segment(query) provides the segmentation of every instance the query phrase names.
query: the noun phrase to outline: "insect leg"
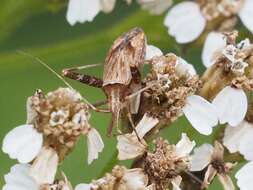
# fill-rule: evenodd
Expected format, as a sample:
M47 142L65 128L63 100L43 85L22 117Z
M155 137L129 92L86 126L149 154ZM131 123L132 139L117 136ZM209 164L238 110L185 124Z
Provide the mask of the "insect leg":
M77 67L68 68L63 70L62 72L63 76L67 77L71 79L75 80L88 85L94 87L98 88L102 88L103 82L104 81L96 77L79 73L76 71L89 68L99 66L102 64L94 64L92 65L88 65Z
M142 88L139 90L125 97L126 100L128 100L136 96L146 90L150 88L157 83L156 81L154 82L143 88Z
M136 130L135 125L133 121L132 116L130 112L130 109L127 114L127 116L129 120L131 126L137 137L139 142L142 142L139 136L138 135L137 131Z

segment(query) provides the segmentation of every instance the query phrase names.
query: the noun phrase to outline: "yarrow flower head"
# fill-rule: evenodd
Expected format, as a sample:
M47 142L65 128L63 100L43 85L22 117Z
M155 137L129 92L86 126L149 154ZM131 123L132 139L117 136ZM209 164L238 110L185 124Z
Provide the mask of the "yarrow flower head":
M184 171L188 171L190 166L189 155L195 145L195 141L190 141L186 134L182 134L181 140L175 145L171 144L167 141L160 138L155 141L155 150L147 153L143 157L143 162L142 166L147 174L151 184L152 184L158 189L167 189L171 185L175 188L180 189L180 184L182 179L181 175Z
M94 180L92 183L88 184L80 184L75 187L75 190L130 190L128 189L135 190L139 190L143 189L144 190L148 190L148 178L147 176L141 168L127 169L123 166L115 166L112 171L111 173L107 173L104 177L97 180Z
M4 176L5 182L7 183L3 186L3 190L11 190L9 189L16 190L50 190L54 189L61 190L72 190L72 187L70 183L64 174L63 175L63 180L57 180L51 183L51 184L46 183L45 184L43 179L35 180L30 174L31 165L27 164L15 164L11 169L9 173Z
M195 129L202 134L208 135L212 133L212 128L218 123L216 111L214 109L213 105L203 98L195 94L201 84L201 82L196 74L194 67L181 58L173 54L166 54L168 55L154 56L150 61L151 69L144 81L148 89L143 92L143 94L145 101L145 109L150 117L159 119L159 124L171 122L175 120L184 113L187 118Z
M200 93L209 99L213 100L213 105L215 106L218 113L219 120L221 124L228 123L232 126L235 126L242 122L246 114L248 105L247 96L247 92L252 91L252 78L250 70L252 66L252 61L253 47L250 43L248 39L244 40L237 44L236 43L237 32L233 32L231 33L226 33L226 45L213 52L212 59L208 62L207 66L209 67L203 76L202 80L205 84L201 91L205 93ZM212 56L206 56L210 58Z
M225 190L226 189L235 189L232 181L229 175L229 173L235 165L235 164L228 162L224 162L224 149L222 145L218 142L216 141L214 145L214 148L212 145L208 144L204 144L199 147L195 148L194 151L193 155L191 157L191 162L190 166L191 166L190 170L194 172L197 171L201 171L205 169L206 169L205 174L204 181L202 185L202 187L207 188L214 178L217 175Z
M88 135L88 150L89 148L88 163L90 162L98 157L98 153L102 151L104 145L100 136L96 130L89 125L88 121L90 117L87 106L81 101L82 99L81 95L75 91L68 88L60 88L55 91L49 93L45 96L39 89L35 94L35 95L28 98L27 103L27 124L16 127L7 134L4 139L2 148L3 152L7 153L11 158L16 159L21 163L28 163L33 161L32 169L31 170L32 176L45 176L45 183L52 183L55 175L58 162L61 162L70 151L74 148L75 144L81 135Z
M236 22L236 16L238 15L246 27L253 33L253 20L252 18L253 14L251 10L253 9L253 2L250 0L215 0L211 1L207 0L197 0L195 1L188 1L180 3L173 7L168 13L165 19L164 24L168 27L168 31L170 35L174 37L178 43L188 43L193 41L197 39L202 33L206 28L207 25L210 26L213 31L218 32L222 32L233 29ZM189 14L184 14L187 12Z

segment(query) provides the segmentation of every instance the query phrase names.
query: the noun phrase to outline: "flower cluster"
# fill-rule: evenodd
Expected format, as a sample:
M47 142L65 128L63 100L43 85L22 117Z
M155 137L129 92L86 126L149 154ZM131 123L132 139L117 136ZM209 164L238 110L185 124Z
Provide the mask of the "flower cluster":
M164 21L165 27L167 25L169 34L176 38L177 43L188 43L193 41L197 39L206 29L217 32L222 32L229 31L235 27L236 21L236 16L238 15L243 23L252 33L253 31L252 13L251 9L253 8L253 2L250 0L215 0L211 1L205 0L197 0L195 1L188 1L180 3L174 6L168 13ZM187 12L189 14L184 14Z
M77 92L68 88L60 88L55 91L49 93L45 95L38 89L35 94L27 99L27 124L19 126L10 131L4 138L2 147L3 151L8 154L12 159L16 159L23 164L32 163L28 173L32 175L39 184L52 184L57 170L58 163L64 160L67 154L73 149L75 144L81 135L87 135L88 139L88 164L98 157L98 153L102 151L104 144L99 134L93 127L92 129L88 121L90 116L88 112L88 107L81 101L82 99L81 95Z
M237 185L242 190L251 190L253 178L250 174L253 168L253 147L251 141L253 137L253 103L250 94L253 89L252 71L253 59L253 47L248 39L236 43L237 32L228 32L223 35L222 43L210 45L206 44L205 57L207 69L203 75L199 76L192 65L182 58L172 53L165 54L157 47L143 43L136 43L144 46L138 51L142 56L138 61L149 66L147 74L141 74L136 66L128 66L133 79L135 74L143 75L138 77L138 90L129 89L134 81L127 83L110 85L110 89L116 88L108 97L108 107L113 106L123 108L116 119L128 120L122 124L122 132L116 135L118 156L118 160L133 160L131 168L116 165L101 178L77 185L74 190L126 190L207 189L217 175L225 190L235 190L235 185L231 179L231 173L238 161L243 159L248 162L236 173ZM87 135L88 153L88 165L92 162L104 148L103 141L96 129L89 124L91 106L84 103L81 95L76 91L70 88L60 88L45 95L41 90L37 90L35 94L27 99L27 120L26 124L16 127L4 137L2 149L13 159L17 159L19 164L14 165L5 177L6 183L2 190L69 190L73 189L66 176L62 173L62 180L55 180L58 165L74 148L81 135ZM175 145L165 139L158 136L160 132L183 115L186 117L195 130L202 135L211 135L214 127L220 124L225 124L225 129L220 126L217 129L218 137L213 141L213 145L205 143L194 149L196 142L188 137L186 133L182 133L181 138ZM209 14L210 20L215 19L221 15L225 17L236 12L241 1L235 2L234 6L230 6L229 1L214 1L215 5L208 1L199 1L202 10ZM126 39L119 38L122 43L117 50L125 48L132 50L133 41L127 41L133 36L137 38L139 33L130 32ZM134 107L136 112L132 113L128 107L137 95L139 99ZM210 14L208 8L212 10L214 6L218 6L221 12ZM128 61L129 55L124 52L123 58ZM120 97L115 97L121 89ZM197 183L198 188L190 188ZM146 38L142 32L141 39ZM121 99L120 104L117 98ZM129 95L129 91L134 93Z
M89 0L69 0L67 13L66 17L69 24L73 26L74 25L78 22L82 23L87 22L92 22L99 12L101 11L105 13L109 13L112 12L116 4L116 0L94 0L90 2ZM162 14L165 11L172 5L173 1L171 0L137 0L138 4L140 4L141 8L145 10L148 10L151 14L156 15ZM128 5L132 3L132 0L125 0Z

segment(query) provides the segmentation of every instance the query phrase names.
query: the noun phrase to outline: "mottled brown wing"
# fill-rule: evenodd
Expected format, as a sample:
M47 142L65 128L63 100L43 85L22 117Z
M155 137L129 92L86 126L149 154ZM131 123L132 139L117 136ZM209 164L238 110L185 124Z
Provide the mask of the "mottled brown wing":
M144 61L146 46L146 38L144 33L142 29L138 28L135 28L116 39L109 51L105 61L104 69L103 82L104 80L103 86L110 84L119 84L128 85L132 78L131 71L131 67L135 67L139 68Z

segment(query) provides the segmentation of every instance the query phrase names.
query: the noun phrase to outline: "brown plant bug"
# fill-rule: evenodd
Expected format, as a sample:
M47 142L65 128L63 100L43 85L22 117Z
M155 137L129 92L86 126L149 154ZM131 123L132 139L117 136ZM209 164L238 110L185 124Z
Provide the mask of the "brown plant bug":
M136 114L138 111L140 100L140 93L136 93L142 88L140 71L139 70L144 63L146 50L146 37L142 29L136 27L116 39L110 49L105 60L103 78L102 80L93 76L78 73L77 70L89 67L98 66L96 65L91 65L80 67L65 69L63 71L63 76L73 79L93 87L102 88L107 97L107 101L109 105L109 108L112 114L112 123L110 127L108 127L108 134L111 134L113 126L116 126L118 130L118 124L122 110L125 108L127 109L127 115L131 124L134 130L134 125L131 118L131 114Z

